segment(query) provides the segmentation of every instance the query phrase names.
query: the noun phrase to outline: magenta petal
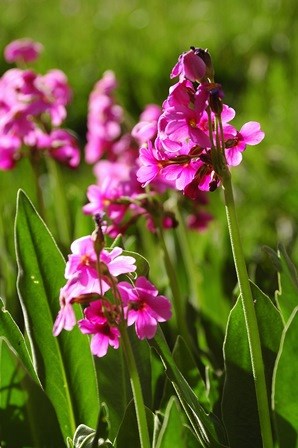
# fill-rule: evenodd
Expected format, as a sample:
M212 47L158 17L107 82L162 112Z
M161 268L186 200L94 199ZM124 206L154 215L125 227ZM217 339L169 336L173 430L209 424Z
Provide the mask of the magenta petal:
M243 125L239 133L240 133L242 137L247 145L255 145L261 142L266 134L260 129L260 123L251 121Z
M144 187L150 183L158 174L159 173L159 169L157 165L153 165L149 166L143 166L138 169L137 173L137 177L138 181L142 184L142 187Z
M109 341L108 337L100 333L96 333L98 334L93 335L91 342L91 352L95 355L99 357L101 357L105 356L108 350L109 345Z
M226 154L226 158L228 165L232 166L236 166L240 164L242 160L242 153L238 150L237 149L232 147L233 148L226 149L225 154Z
M158 322L162 322L167 320L171 318L172 314L170 301L164 296L157 296L156 298L150 299L147 302L150 307L154 312L154 317Z
M155 319L149 314L145 311L143 311L138 313L138 318L136 322L136 332L139 339L145 339L145 338L149 339L153 338L156 332L157 327L157 323Z
M58 314L54 324L53 330L53 334L54 336L58 336L62 330L63 329L68 330L66 331L71 331L75 325L76 321L74 312L71 305L66 305L65 307L61 308Z

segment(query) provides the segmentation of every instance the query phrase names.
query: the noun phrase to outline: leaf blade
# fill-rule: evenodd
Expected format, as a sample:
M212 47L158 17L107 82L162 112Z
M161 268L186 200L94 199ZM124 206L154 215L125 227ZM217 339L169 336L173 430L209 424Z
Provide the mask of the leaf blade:
M63 276L65 263L61 254L49 231L37 213L28 197L20 190L18 194L15 230L15 237L17 260L19 270L18 281L18 291L25 317L25 322L31 343L34 363L38 366L37 370L44 388L55 408L65 438L75 433L76 420L92 426L96 425L97 412L99 408L96 379L94 365L87 338L76 328L70 333L63 332L58 338L54 338L52 334L53 323L58 311L59 305L58 301L59 291L65 281ZM87 381L88 388L84 387Z

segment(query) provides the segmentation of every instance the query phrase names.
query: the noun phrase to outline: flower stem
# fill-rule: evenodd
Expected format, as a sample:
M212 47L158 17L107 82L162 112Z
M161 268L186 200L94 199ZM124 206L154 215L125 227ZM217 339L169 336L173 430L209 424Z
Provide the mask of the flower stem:
M151 447L145 409L140 380L138 372L136 363L126 328L123 324L120 328L122 344L125 356L130 377L130 380L133 394L135 407L140 440L141 448L149 448Z
M223 174L222 180L224 192L226 213L233 255L240 291L242 303L245 319L253 374L255 386L260 425L263 443L263 448L273 448L272 431L271 427L269 407L264 368L259 331L254 305L253 299L243 252L239 231L235 206L230 172L226 169Z

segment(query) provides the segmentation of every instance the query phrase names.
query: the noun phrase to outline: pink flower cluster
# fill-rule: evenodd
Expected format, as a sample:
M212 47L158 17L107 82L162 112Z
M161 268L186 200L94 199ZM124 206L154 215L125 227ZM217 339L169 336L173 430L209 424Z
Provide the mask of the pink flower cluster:
M141 165L137 173L138 180L145 186L155 180L157 176L165 181L173 182L177 190L181 190L192 199L196 199L199 195L198 191L213 191L219 184L221 179L214 158L214 153L223 149L225 162L228 167L239 165L242 159L242 153L248 145L255 145L261 142L264 137L258 122L249 122L243 125L239 131L230 124L235 115L235 111L230 107L222 103L223 93L220 85L213 81L213 70L209 53L201 49L193 48L189 51L182 54L172 71L171 77L179 76L179 81L170 88L169 94L163 105L162 112L158 121L158 134L154 142L147 143L141 147L139 160ZM221 149L217 148L220 141Z
M74 241L71 246L71 253L68 258L65 271L66 284L60 289L60 309L53 328L53 335L58 336L62 329L70 331L76 325L76 319L73 307L75 303L87 304L84 310L84 318L77 322L82 333L92 335L91 344L91 350L94 355L101 357L105 355L110 345L115 349L119 348L121 332L120 328L125 322L129 326L134 324L138 338L142 339L154 337L158 322L163 322L171 318L171 304L166 297L159 295L156 287L143 276L138 277L135 282L129 276L130 282L119 281L118 277L124 274L128 275L136 270L136 261L134 257L127 255L123 255L123 249L116 247L110 250L104 248L99 253L95 250L96 245L92 236L86 236ZM109 299L105 293L110 292ZM113 297L111 301L111 292Z
M84 213L93 215L100 214L105 214L107 221L106 231L110 236L114 237L120 233L124 234L129 226L141 216L145 216L148 228L152 231L156 230L150 208L151 198L161 194L174 186L173 180L166 180L156 173L149 194L144 194L144 190L138 181L136 173L140 167L139 150L139 145L151 146L151 141L156 138L158 127L158 121L162 111L158 105L148 104L140 116L140 120L129 132L123 133L123 128L125 127L123 109L116 104L114 95L117 84L114 72L109 71L104 73L103 78L97 82L90 96L89 103L87 140L86 151L86 163L95 163L94 168L96 183L88 187L87 194L88 202L83 208ZM192 228L204 229L211 218L209 214L205 214L205 219L199 219L204 215L193 211L198 219L193 214ZM162 220L162 224L166 229L176 226L176 220L171 212L165 211Z
M59 128L66 117L66 106L71 98L71 93L66 76L63 72L57 69L50 70L44 75L37 74L34 70L30 69L13 68L4 73L0 80L0 170L9 170L13 168L18 160L25 155L24 148L28 148L38 154L45 152L60 162L73 168L79 165L80 153L77 140L67 129ZM42 48L41 44L26 39L13 42L6 47L4 52L7 62L30 62L37 58Z

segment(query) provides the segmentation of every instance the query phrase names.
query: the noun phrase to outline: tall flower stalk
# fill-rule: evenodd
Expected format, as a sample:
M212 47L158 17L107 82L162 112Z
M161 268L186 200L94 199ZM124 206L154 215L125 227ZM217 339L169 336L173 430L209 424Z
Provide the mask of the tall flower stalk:
M259 331L249 279L243 253L236 212L230 173L227 171L222 179L224 192L226 213L233 255L241 297L242 304L245 320L249 346L252 369L255 386L260 425L263 443L264 448L273 448L272 432L270 418L269 403L266 384Z
M158 122L158 133L154 144L147 145L145 158L144 149L141 158L142 165L137 174L139 181L145 185L157 178L173 182L177 189L183 191L184 195L194 201L198 200L200 191L215 191L221 184L224 191L226 212L234 260L239 284L249 343L252 370L255 386L261 431L264 448L272 448L273 444L269 408L259 332L246 266L243 254L235 207L231 180L230 167L239 165L242 159L242 154L247 145L256 145L265 137L258 122L247 122L239 131L230 124L236 112L222 101L224 96L221 85L215 82L213 65L208 51L199 48L191 47L190 51L182 54L171 73L172 78L179 76L179 80L170 90L168 98L164 101L161 115Z

